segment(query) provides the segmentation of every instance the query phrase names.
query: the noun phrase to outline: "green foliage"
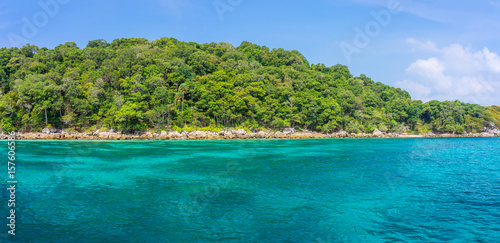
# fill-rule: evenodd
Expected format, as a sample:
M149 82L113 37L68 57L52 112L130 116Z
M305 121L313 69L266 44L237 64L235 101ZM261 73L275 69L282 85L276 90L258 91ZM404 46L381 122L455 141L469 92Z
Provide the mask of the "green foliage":
M124 132L174 130L179 132L198 130L219 132L224 128L241 128L247 131L276 130L292 127L299 131L306 130L332 132L343 130L356 133L363 132L371 133L376 128L384 132L481 132L485 127L500 126L500 108L495 106L487 108L457 101L432 101L425 103L411 99L408 92L376 82L364 75L354 77L346 66L340 64L330 67L320 64L310 64L302 54L295 50L273 49L246 42L237 47L227 43L212 43L202 44L181 42L173 38L163 38L153 41L140 38L121 38L108 43L104 40L90 40L86 47L81 49L71 42L50 49L29 45L19 48L0 48L0 115L3 131L9 131L18 126L22 131L39 131L50 124L55 128L76 131L94 131L98 129L113 129Z
M0 122L3 133L8 133L14 131L16 131L16 129L13 125L12 123L12 119L9 117L5 117L3 118L2 118L1 122Z
M366 125L365 132L368 133L373 133L374 129L375 131L375 127L373 127L370 123L367 127Z
M171 129L174 131L176 131L180 133L184 130L183 129L177 126L173 126Z
M490 121L494 124L495 128L500 129L500 107L498 106L490 106L492 107L488 107L485 112L486 113L485 115L490 118Z

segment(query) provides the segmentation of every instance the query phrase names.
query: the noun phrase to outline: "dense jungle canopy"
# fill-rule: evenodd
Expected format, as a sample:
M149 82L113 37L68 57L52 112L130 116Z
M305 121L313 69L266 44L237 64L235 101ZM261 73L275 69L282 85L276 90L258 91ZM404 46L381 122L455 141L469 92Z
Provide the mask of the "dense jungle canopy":
M227 127L242 128L249 130L276 130L291 127L301 130L328 132L344 130L350 132L373 132L375 128L384 131L425 133L430 131L463 133L483 131L485 127L500 126L500 106L485 107L454 101L428 101L412 100L408 92L373 81L365 75L354 77L346 66L340 64L330 67L320 64L310 64L302 54L295 50L273 49L246 42L237 47L227 43L211 43L203 44L182 42L170 37L152 41L140 38L115 39L111 44L101 40L91 40L85 48L79 48L75 43L69 42L51 49L28 45L18 48L0 48L0 111L1 127L4 132L15 130L34 132L47 128L87 131L112 129L124 132L194 129L216 130Z

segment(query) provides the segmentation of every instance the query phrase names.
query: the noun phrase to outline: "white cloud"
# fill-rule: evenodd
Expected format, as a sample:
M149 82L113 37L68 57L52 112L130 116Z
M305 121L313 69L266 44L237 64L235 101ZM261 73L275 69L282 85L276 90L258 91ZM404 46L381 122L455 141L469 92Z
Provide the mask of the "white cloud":
M395 85L409 91L413 98L420 99L426 101L434 99L441 100L453 100L457 99L462 101L486 105L500 104L500 56L486 48L475 51L470 48L455 43L445 47L439 48L430 41L424 42L409 38L406 42L423 50L433 51L434 56L427 59L419 59L409 65L406 72L409 77L401 82L397 82Z
M407 80L405 80L401 82L396 82L396 85L404 90L409 91L414 94L416 94L421 97L424 97L428 96L431 92L431 90L423 85Z
M495 53L490 52L488 49L488 48L485 47L483 51L483 55L484 54L486 63L492 72L499 73L500 73L500 56L499 56Z
M428 85L432 85L437 89L449 89L452 84L451 78L447 76L443 73L445 69L441 61L436 58L430 58L426 60L420 59L410 65L406 70L406 72L416 74L424 78L424 82Z
M472 52L469 47L464 47L458 44L453 44L443 48L441 50L443 61L446 63L447 69L458 72L465 73L475 73L484 70L486 67L482 51Z

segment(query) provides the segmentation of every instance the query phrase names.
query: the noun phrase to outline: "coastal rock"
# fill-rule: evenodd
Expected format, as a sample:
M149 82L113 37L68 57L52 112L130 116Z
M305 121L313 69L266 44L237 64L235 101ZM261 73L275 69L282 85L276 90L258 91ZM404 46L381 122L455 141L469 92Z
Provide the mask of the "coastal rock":
M380 130L376 129L375 129L372 134L375 136L383 136L384 135Z
M282 132L279 131L277 132L273 135L277 138L282 138L286 137L286 134Z
M181 137L181 134L179 132L175 131L170 131L169 133L168 131L167 137L171 139L175 139Z
M408 135L405 137L410 138L421 138L424 136L420 135Z
M496 129L490 129L486 131L486 133L493 134L493 135L500 134L500 130Z
M242 136L246 134L247 134L246 130L242 129L228 129L228 130L224 132L224 136Z
M247 134L247 131L243 129L238 129L236 132L237 135L242 136Z
M285 128L283 131L283 133L288 134L292 134L296 133L296 130L293 128L287 127L289 128Z
M304 132L298 133L297 136L299 138L313 138L313 133L307 131L307 130Z
M337 138L345 138L349 136L349 133L345 131L342 130L336 133L335 134Z
M22 133L24 134L19 134L21 139L36 139L38 136L38 134L34 133ZM4 135L4 140L7 136L8 135Z
M403 133L390 133L384 134L377 130L372 133L349 133L342 131L330 134L306 131L289 134L282 132L267 132L263 131L248 133L244 130L240 131L232 129L223 131L220 133L205 131L195 131L188 133L184 131L182 134L175 131L168 132L164 131L159 133L129 134L123 134L120 132L115 133L107 132L99 132L96 136L94 131L90 133L86 132L81 133L75 132L70 133L63 131L56 133L52 133L45 128L43 133L18 133L19 139L41 139L52 140L56 139L95 140L148 140L161 138L161 139L184 140L201 139L205 140L216 139L257 139L288 138L292 139L329 138L358 138L389 137L410 138L433 137L443 138L454 137L500 137L500 130L496 129L492 129L481 133L467 133L461 134L441 133L437 134L431 133L427 133L423 135L418 135ZM4 140L7 135L4 134ZM381 136L376 136L381 134Z
M203 139L208 137L208 134L206 132L202 131L193 131L188 134L188 135L190 138L199 139Z
M108 139L119 140L121 138L121 134L115 133L111 133L111 131L108 135Z
M219 137L220 136L224 139L230 139L235 137L233 136L235 135L232 133L237 131L233 129L229 129L227 130L223 130L219 133Z
M494 134L492 133L484 132L480 134L482 137L494 137Z
M269 134L269 133L262 131L258 131L260 132L255 133L255 138L266 138Z
M49 128L44 128L42 131L43 134L50 134L50 132L51 132Z
M317 132L313 132L312 134L312 138L323 138L326 136L324 134Z

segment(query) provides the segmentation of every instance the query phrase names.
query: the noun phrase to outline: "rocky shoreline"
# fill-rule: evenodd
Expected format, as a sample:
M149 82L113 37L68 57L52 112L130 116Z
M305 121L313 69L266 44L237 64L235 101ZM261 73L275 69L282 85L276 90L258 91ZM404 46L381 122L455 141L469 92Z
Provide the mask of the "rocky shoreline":
M421 135L415 135L403 133L386 133L376 130L372 133L350 133L343 131L332 133L322 133L306 131L301 132L297 132L293 129L288 128L283 131L271 132L266 132L262 131L253 133L248 133L243 129L229 129L218 132L196 131L180 133L176 131L153 133L149 132L145 133L127 134L123 134L119 132L109 131L102 132L98 131L90 133L73 133L45 131L41 133L20 133L16 134L16 139L23 140L214 140L237 139L308 139L331 138L440 138L463 137L500 137L500 130L491 130L481 133L451 134L439 134L429 133ZM8 134L1 134L0 139L8 139Z

